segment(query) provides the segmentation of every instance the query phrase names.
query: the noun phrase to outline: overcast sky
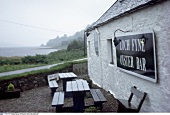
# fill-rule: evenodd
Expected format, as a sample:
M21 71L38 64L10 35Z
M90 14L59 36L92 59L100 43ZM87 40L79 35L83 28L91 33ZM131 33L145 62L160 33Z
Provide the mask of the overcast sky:
M93 23L94 22L106 11L107 11L116 0L0 0L0 47L17 46L38 46L42 44L46 44L46 42L50 39L56 38L58 36L62 36L65 34L69 35L73 35L74 33L83 29L89 24Z

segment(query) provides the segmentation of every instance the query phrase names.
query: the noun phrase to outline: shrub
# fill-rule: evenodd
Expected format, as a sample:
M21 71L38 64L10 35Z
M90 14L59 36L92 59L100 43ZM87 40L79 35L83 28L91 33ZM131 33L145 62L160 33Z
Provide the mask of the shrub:
M17 65L22 63L21 58L22 57L0 57L0 65L3 65L1 66L6 65Z
M7 88L7 91L13 91L15 88L13 84L11 83L10 83Z
M90 107L85 109L85 112L89 113L92 112L99 112L96 107L92 106Z
M21 59L23 64L34 64L45 63L46 64L47 63L46 58L48 56L44 55L40 55L38 54L35 56L26 56Z
M67 50L68 51L74 50L77 49L81 49L81 51L84 47L84 42L82 41L74 40L68 45Z

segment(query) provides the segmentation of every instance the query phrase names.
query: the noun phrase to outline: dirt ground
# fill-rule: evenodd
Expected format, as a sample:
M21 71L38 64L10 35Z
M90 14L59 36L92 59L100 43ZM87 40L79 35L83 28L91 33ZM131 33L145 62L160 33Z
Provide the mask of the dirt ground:
M0 100L0 112L26 112L51 113L55 113L55 107L52 107L51 104L52 100L51 91L49 87L47 86L43 86L45 87L34 88L36 89L29 90L22 92L20 98L17 98ZM108 101L103 104L103 107L102 111L91 111L94 112L115 112L117 111L117 107L118 105L116 100L113 96L113 95L103 89L100 88L100 89ZM87 92L87 95L85 99L85 105L89 105L94 103L92 97ZM64 107L69 107L73 106L73 101L71 97L64 100ZM57 90L57 91L61 91L62 89L62 82L60 81L59 83L58 81L59 87ZM92 83L92 88L99 88L99 87L93 84ZM69 110L65 112L70 112Z

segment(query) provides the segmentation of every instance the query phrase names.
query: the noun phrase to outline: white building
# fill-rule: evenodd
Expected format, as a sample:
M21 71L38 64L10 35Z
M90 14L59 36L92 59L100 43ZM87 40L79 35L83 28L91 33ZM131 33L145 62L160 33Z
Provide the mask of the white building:
M170 105L169 107L170 99L170 0L119 0L111 6L93 25L86 30L86 32L91 34L87 37L88 71L89 75L92 80L97 84L106 90L111 92L115 98L120 98L127 99L130 94L130 87L135 86L142 91L147 92L147 97L144 102L140 111L143 112L170 112ZM122 53L120 49L124 51L127 55L118 55L121 57L116 57L118 56L116 48L113 41L115 36L122 41L118 45L120 53ZM144 35L144 41L142 42L143 39L139 38L140 40L133 43L132 38L128 38L132 42L125 41L129 35ZM152 33L151 38L147 38L144 33ZM145 58L134 57L134 53L136 55L145 55ZM135 44L140 43L138 49L135 49ZM147 47L151 47L152 52L147 51ZM125 36L125 40L119 37L121 36ZM119 30L129 31L125 33ZM123 67L118 67L118 60L120 65ZM146 75L142 72L148 72L147 74ZM149 73L151 70L153 76ZM149 42L146 40L154 40ZM138 73L134 72L138 70ZM149 67L152 66L152 69ZM136 50L136 52L133 51Z

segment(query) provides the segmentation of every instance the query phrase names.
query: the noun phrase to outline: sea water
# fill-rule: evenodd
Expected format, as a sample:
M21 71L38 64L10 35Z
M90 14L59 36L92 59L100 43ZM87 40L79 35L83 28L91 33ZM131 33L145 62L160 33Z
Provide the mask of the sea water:
M28 56L33 56L37 54L45 55L58 50L59 49L54 49L47 47L40 47L36 46L38 47L0 47L0 56L6 57L19 56L26 56L30 55Z

